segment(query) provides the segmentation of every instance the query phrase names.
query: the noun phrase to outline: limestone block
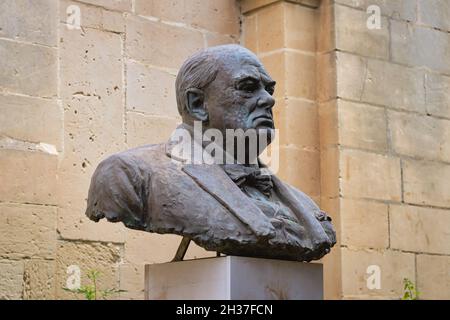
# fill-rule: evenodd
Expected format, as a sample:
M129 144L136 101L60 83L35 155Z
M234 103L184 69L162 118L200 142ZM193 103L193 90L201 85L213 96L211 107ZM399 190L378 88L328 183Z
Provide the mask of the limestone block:
M318 150L319 144L318 111L315 103L293 98L286 98L282 100L277 100L273 110L275 123L275 127L280 130L280 145L293 145L311 150Z
M400 161L398 158L354 150L344 150L341 154L340 164L341 178L341 191L343 196L353 197L368 198L382 200L401 201L401 184Z
M329 198L334 198L339 197L340 191L340 183L339 158L340 150L336 147L328 147L330 148L321 149L320 154L320 168L321 190L321 196Z
M239 10L237 1L221 0L212 1L190 0L172 0L168 1L152 0L136 0L135 9L138 15L155 17L165 21L183 23L193 27L222 34L235 35L239 35Z
M122 12L113 11L107 10L101 7L85 4L71 0L61 0L59 8L60 8L59 17L62 24L73 24L72 18L73 12L71 10L71 6L77 6L80 10L80 26L84 28L92 28L105 30L118 33L122 33L125 32L125 20ZM68 30L72 26L68 25Z
M387 250L383 251L365 250L355 250L347 248L342 248L342 283L344 296L351 296L371 298L372 299L378 297L384 299L388 298L395 299L400 299L403 295L403 279L407 278L411 280L415 280L415 258L413 254ZM377 284L374 277L377 277L372 269L367 268L371 266L379 270L380 287L374 286Z
M443 0L418 0L418 22L426 25L441 29L441 30L450 31L450 2Z
M403 205L390 205L390 225L391 247L402 250L424 253L446 254L450 254L450 210L443 210Z
M85 3L103 7L107 9L115 10L120 11L131 11L132 7L132 0L113 0L115 1L107 0L80 0L80 2L84 2Z
M0 257L17 259L24 258L35 258L54 259L56 254L56 208L51 206L33 205L11 204L2 203L0 206L0 235Z
M164 117L152 116L131 112L127 112L127 143L128 147L135 147L147 144L162 143L167 142L172 133L181 122L181 119Z
M139 63L129 62L126 67L127 69L127 109L154 115L159 115L169 117L175 117L179 115L176 102L175 91L175 84L176 74L146 66Z
M428 28L411 25L405 22L392 21L391 26L391 43L392 61L413 66L424 66L440 72L450 74L450 33ZM432 55L430 53L432 49Z
M36 143L44 143L54 145L57 150L62 150L63 130L63 113L62 109L57 101L30 97L11 95L0 95L0 136L5 136L13 139Z
M424 255L417 255L417 289L420 293L420 298L425 299L446 300L450 299L450 257L446 256Z
M0 179L0 201L22 202L40 204L48 204L52 205L57 204L57 191L56 186L57 166L58 160L56 155L37 151L25 151L9 149L0 149Z
M206 42L206 46L209 47L228 44L239 44L239 37L235 36L224 35L216 33L212 33L208 32L204 34Z
M450 207L450 191L448 187L448 181L450 181L450 165L432 162L405 160L403 164L404 199L406 203L425 205L431 205L443 207Z
M426 105L427 113L437 116L443 117L450 118L450 77L432 73L427 73L425 79L426 101Z
M415 1L407 0L336 0L336 3L343 4L357 8L366 11L370 5L376 5L380 7L381 13L383 15L394 19L398 19L410 21L416 21L417 18L416 13L416 5Z
M400 112L389 111L388 115L389 121L389 126L393 150L399 154L416 157L447 162L450 162L450 121L439 119L432 117L413 114L408 114Z
M316 198L320 195L320 155L318 151L309 151L290 146L288 147L280 146L280 153L279 170L276 174L286 182L301 190L311 197Z
M344 53L338 53L337 58L337 84L338 96L340 97L363 102L387 106L393 108L425 113L425 103L424 76L423 71L417 70L383 61L368 59Z
M2 58L0 61L0 87L7 91L17 93L42 97L55 97L57 94L57 55L56 49L47 47L4 40L0 40L0 55Z
M179 68L186 58L204 47L204 43L203 36L201 32L179 26L175 26L147 20L143 18L130 16L126 20L126 51L130 58L151 65L172 68Z
M56 264L54 260L25 260L24 285L23 299L40 300L44 300L55 299L55 282L55 278Z
M341 199L341 237L341 244L351 247L385 249L389 246L389 229L388 208L386 204L370 201L346 199Z
M371 105L350 102L342 100L338 100L339 136L340 144L344 146L372 150L381 152L385 152L387 148L386 117L384 108L369 106Z
M51 0L43 0L38 2L34 1L20 0L5 0L0 2L0 37L29 42L54 47L57 45L57 12L58 2Z
M118 289L119 280L118 267L121 257L122 247L116 244L96 242L79 242L59 241L56 264L56 295L58 299L82 299L83 296L64 291L63 288L66 287L67 279L71 274L67 273L67 268L72 265L78 266L81 272L81 285L89 285L93 283L86 276L90 270L95 270L101 273L97 281L97 285L100 290L110 289L114 288ZM116 296L111 298L118 298Z
M367 26L367 22L368 16L366 12L338 5L336 5L335 8L336 46L338 49L358 54L364 56L379 58L384 59L389 59L389 26L388 19L384 17L381 18L381 29L369 29Z
M5 260L0 260L0 300L15 300L22 299L23 283L24 265L23 261Z

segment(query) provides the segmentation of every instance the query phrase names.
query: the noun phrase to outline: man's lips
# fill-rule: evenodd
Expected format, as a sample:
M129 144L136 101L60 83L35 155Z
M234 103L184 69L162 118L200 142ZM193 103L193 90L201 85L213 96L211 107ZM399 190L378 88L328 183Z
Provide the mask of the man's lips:
M256 117L253 121L253 126L256 127L254 128L263 126L266 127L273 128L274 124L272 117L265 115L264 115Z

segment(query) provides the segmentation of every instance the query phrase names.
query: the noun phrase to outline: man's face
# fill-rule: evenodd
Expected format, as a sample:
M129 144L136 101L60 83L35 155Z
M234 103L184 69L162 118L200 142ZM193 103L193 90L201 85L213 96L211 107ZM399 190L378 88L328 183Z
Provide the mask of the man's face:
M270 77L258 60L253 56L244 52L239 52L223 61L216 79L211 83L205 91L205 105L208 111L209 119L208 128L213 128L218 129L223 132L227 129L241 129L245 130L252 129L274 129L273 115L272 111L275 101L272 96L274 91L275 83Z

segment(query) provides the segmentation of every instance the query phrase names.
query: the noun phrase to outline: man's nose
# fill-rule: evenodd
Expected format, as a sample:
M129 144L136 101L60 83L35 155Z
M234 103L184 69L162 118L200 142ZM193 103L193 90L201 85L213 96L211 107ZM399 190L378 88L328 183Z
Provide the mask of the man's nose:
M268 109L273 107L275 103L275 101L273 97L265 90L262 90L261 94L258 100L257 104L259 108L266 108Z

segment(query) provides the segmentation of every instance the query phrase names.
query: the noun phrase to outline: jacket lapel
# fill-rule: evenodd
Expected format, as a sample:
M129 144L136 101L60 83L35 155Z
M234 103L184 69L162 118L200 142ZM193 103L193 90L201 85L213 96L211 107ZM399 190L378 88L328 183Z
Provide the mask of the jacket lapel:
M238 219L250 229L253 233L259 237L271 238L275 236L275 230L269 220L261 210L248 199L248 198L230 178L226 174L220 166L216 165L205 165L207 164L198 165L186 164L181 169L187 174L203 189L210 194L220 203L225 207Z
M312 249L316 247L318 244L322 243L328 239L328 237L320 223L316 217L317 214L320 214L320 210L317 206L308 196L301 192L293 189L288 185L284 183L273 174L272 179L274 190L278 195L284 204L289 207L296 216L301 224L305 229L305 234L299 236L308 243L308 247Z

